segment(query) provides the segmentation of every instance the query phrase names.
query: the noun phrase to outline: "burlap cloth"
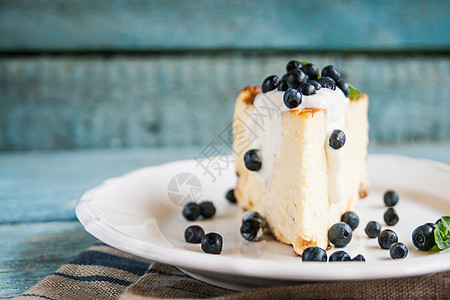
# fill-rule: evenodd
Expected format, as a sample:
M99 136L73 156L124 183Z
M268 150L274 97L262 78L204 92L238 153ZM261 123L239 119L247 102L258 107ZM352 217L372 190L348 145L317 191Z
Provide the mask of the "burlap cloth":
M51 274L34 286L14 299L108 299L135 300L166 298L205 298L228 299L354 299L450 299L450 272L446 272L425 276L391 279L330 282L300 283L295 285L261 288L243 292L236 292L207 284L192 278L172 266L151 262L120 251L101 243L98 243L77 255L73 260L61 266L55 273Z

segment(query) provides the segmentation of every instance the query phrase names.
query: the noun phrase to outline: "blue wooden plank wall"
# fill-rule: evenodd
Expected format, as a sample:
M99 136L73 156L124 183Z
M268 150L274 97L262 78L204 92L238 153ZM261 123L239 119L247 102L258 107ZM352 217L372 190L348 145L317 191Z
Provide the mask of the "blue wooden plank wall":
M370 114L372 142L403 142L450 141L450 87L450 62L447 57L393 57L366 55L313 55L296 53L287 55L192 55L145 57L133 57L121 56L104 59L100 57L52 57L0 59L0 90L2 94L0 105L0 149L9 150L95 148L114 147L204 145L216 138L231 121L234 100L239 90L247 84L259 84L265 76L273 73L282 74L285 62L290 58L299 58L316 62L321 66L332 63L340 67L349 81L371 96Z
M347 80L370 95L371 143L450 142L450 85L450 17L449 0L423 1L331 1L209 1L205 0L185 1L114 1L0 0L0 151L156 146L204 145L215 139L231 120L234 100L239 90L247 84L259 84L264 77L273 73L281 75L286 61L294 58L310 61L319 65L334 64L342 71Z
M449 0L407 0L397 1L375 0L371 1L351 0L342 1L326 0L307 1L243 0L196 0L192 1L176 0L114 0L110 1L94 0L1 0L0 5L0 50L53 50L57 49L72 50L86 49L133 50L225 49L250 49L331 50L342 49L350 51L358 50L412 49L447 50L450 45Z

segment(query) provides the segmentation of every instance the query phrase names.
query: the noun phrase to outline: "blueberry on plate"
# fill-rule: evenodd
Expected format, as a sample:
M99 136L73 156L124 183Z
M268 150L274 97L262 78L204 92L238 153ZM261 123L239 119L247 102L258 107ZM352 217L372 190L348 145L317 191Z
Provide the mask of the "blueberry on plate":
M226 196L225 196L227 200L231 203L237 203L234 192L234 189L230 189L226 194Z
M389 190L384 195L384 201L386 206L391 207L395 206L398 203L399 199L398 195L395 191Z
M393 243L389 249L389 253L392 259L401 259L405 258L408 254L408 250L406 246L403 243L399 242L395 242L397 243Z
M378 242L381 248L384 249L389 249L391 245L397 242L398 241L398 237L396 233L393 231L389 229L385 229L379 234L378 238Z
M240 230L241 235L245 240L252 241L256 241L260 239L262 237L263 233L263 229L260 222L256 219L249 219L247 220L242 222L242 224Z
M204 201L199 204L200 208L200 214L204 219L208 219L213 217L215 215L216 211L215 207L211 201Z
M364 256L361 254L359 254L353 258L352 261L366 261Z
M204 235L205 234L203 229L199 226L197 225L193 225L186 228L184 233L185 241L189 243L200 243L202 238Z
M418 227L413 231L412 235L412 239L414 246L420 250L425 251L430 250L435 244L434 228L426 224L425 224Z
M301 86L301 93L306 96L314 94L316 91L316 89L314 85L308 81Z
M185 218L190 221L193 221L197 219L200 215L200 207L197 203L193 202L188 202L184 207L182 213Z
M263 83L262 84L262 92L265 93L269 91L273 90L277 88L279 84L279 80L278 76L274 75L271 75L264 79Z
M397 214L394 209L395 208L389 207L384 214L384 220L388 226L393 226L398 223L399 219L398 215Z
M220 254L222 250L223 240L221 235L217 233L212 232L205 235L201 238L201 246L202 250L206 253L216 254Z
M427 225L433 228L434 229L436 229L436 223L425 223L425 225Z
M292 109L298 107L302 102L302 95L298 90L291 88L290 88L284 93L283 98L284 103L288 108Z
M312 63L308 63L304 65L301 68L306 75L312 80L316 80L318 78L319 74L319 68L313 64Z
M340 90L341 88L341 90L345 96L346 97L348 97L350 93L349 85L344 81L340 80L339 79L336 83L336 85Z
M333 131L329 139L329 146L334 149L336 150L342 148L344 145L346 141L346 137L344 132L341 130L337 129Z
M243 214L242 221L242 222L249 221L247 220L253 219L259 222L261 227L266 227L266 222L264 218L258 212L252 211L247 211Z
M289 87L292 88L297 88L308 80L308 76L300 69L293 69L293 70L289 72L288 76L286 77L286 81Z
M301 67L301 63L300 62L295 60L292 60L288 62L286 66L286 71L289 72L293 70Z
M325 76L323 77L322 77L317 80L319 83L323 88L327 88L333 90L337 89L336 88L336 84L334 80L331 77Z
M371 222L368 222L365 228L365 232L369 238L377 238L381 230L381 226L378 222L374 221L369 221Z
M336 246L337 247L344 247L351 241L352 237L352 230L350 226L346 223L342 222L340 222L331 226L328 232L328 238L332 244Z
M341 76L341 75L333 65L328 65L323 68L321 73L322 77L324 77L326 76L331 78L336 82L340 80Z
M314 80L308 80L307 83L309 83L313 85L315 87L316 91L320 90L322 87L320 83L318 81Z
M326 252L322 248L315 246L311 247L309 247L304 250L302 254L302 261L312 261L327 262L327 256Z
M341 218L341 221L346 223L354 230L358 227L359 223L359 218L356 213L355 213L351 211L348 211L344 213Z
M254 149L250 149L252 150L247 151L244 156L244 163L248 170L253 171L257 171L261 169L262 162L258 154L258 150Z
M342 250L338 251L337 251L330 255L329 260L330 262L337 261L351 261L351 259L350 255L346 252Z

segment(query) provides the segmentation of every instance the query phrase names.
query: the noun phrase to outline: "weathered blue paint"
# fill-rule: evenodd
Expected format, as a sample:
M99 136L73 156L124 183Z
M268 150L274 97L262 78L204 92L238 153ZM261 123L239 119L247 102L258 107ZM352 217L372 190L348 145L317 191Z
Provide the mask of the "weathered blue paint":
M67 149L136 147L147 146L174 146L205 145L218 136L231 122L235 98L240 89L249 84L260 84L265 77L271 74L283 75L285 63L290 59L297 58L313 62L322 67L328 64L335 64L349 82L370 95L369 115L371 126L370 136L372 141L393 143L437 141L450 141L450 85L450 61L447 56L423 56L343 55L288 54L245 55L241 54L225 55L188 54L177 56L164 55L139 57L115 56L110 58L77 56L0 59L0 150Z
M151 165L157 165L168 161L192 158L200 152L202 148L189 148L141 149L130 149L125 151L111 150L107 151L103 150L51 152L5 153L0 155L0 224L16 222L37 222L69 220L75 220L75 205L83 193L89 189L99 185L102 181L112 177L119 176L134 169Z
M369 1L349 0L345 1L323 0L312 1L238 0L224 1L216 0L172 1L156 0L150 1L118 0L108 1L94 0L90 1L76 0L1 0L0 5L0 51L29 50L114 50L132 50L243 49L335 50L402 50L406 49L433 50L447 50L450 45L449 0L422 1L415 0L387 1L383 0Z
M94 243L96 239L89 235L77 221L69 222L54 222L8 225L0 225L0 249L2 249L0 255L0 298L3 299L16 296L24 291L51 273L57 270L58 267L80 252Z

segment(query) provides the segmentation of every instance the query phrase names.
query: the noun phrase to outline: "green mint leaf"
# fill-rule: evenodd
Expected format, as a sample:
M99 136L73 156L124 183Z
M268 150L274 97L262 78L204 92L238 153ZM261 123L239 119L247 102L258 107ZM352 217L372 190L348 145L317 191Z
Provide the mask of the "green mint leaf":
M443 216L440 221L440 222L437 223L436 228L434 231L435 241L437 246L440 250L444 250L450 248L450 216Z
M349 85L349 89L350 91L349 98L355 99L356 100L360 98L361 94L359 90L358 90L350 84Z

